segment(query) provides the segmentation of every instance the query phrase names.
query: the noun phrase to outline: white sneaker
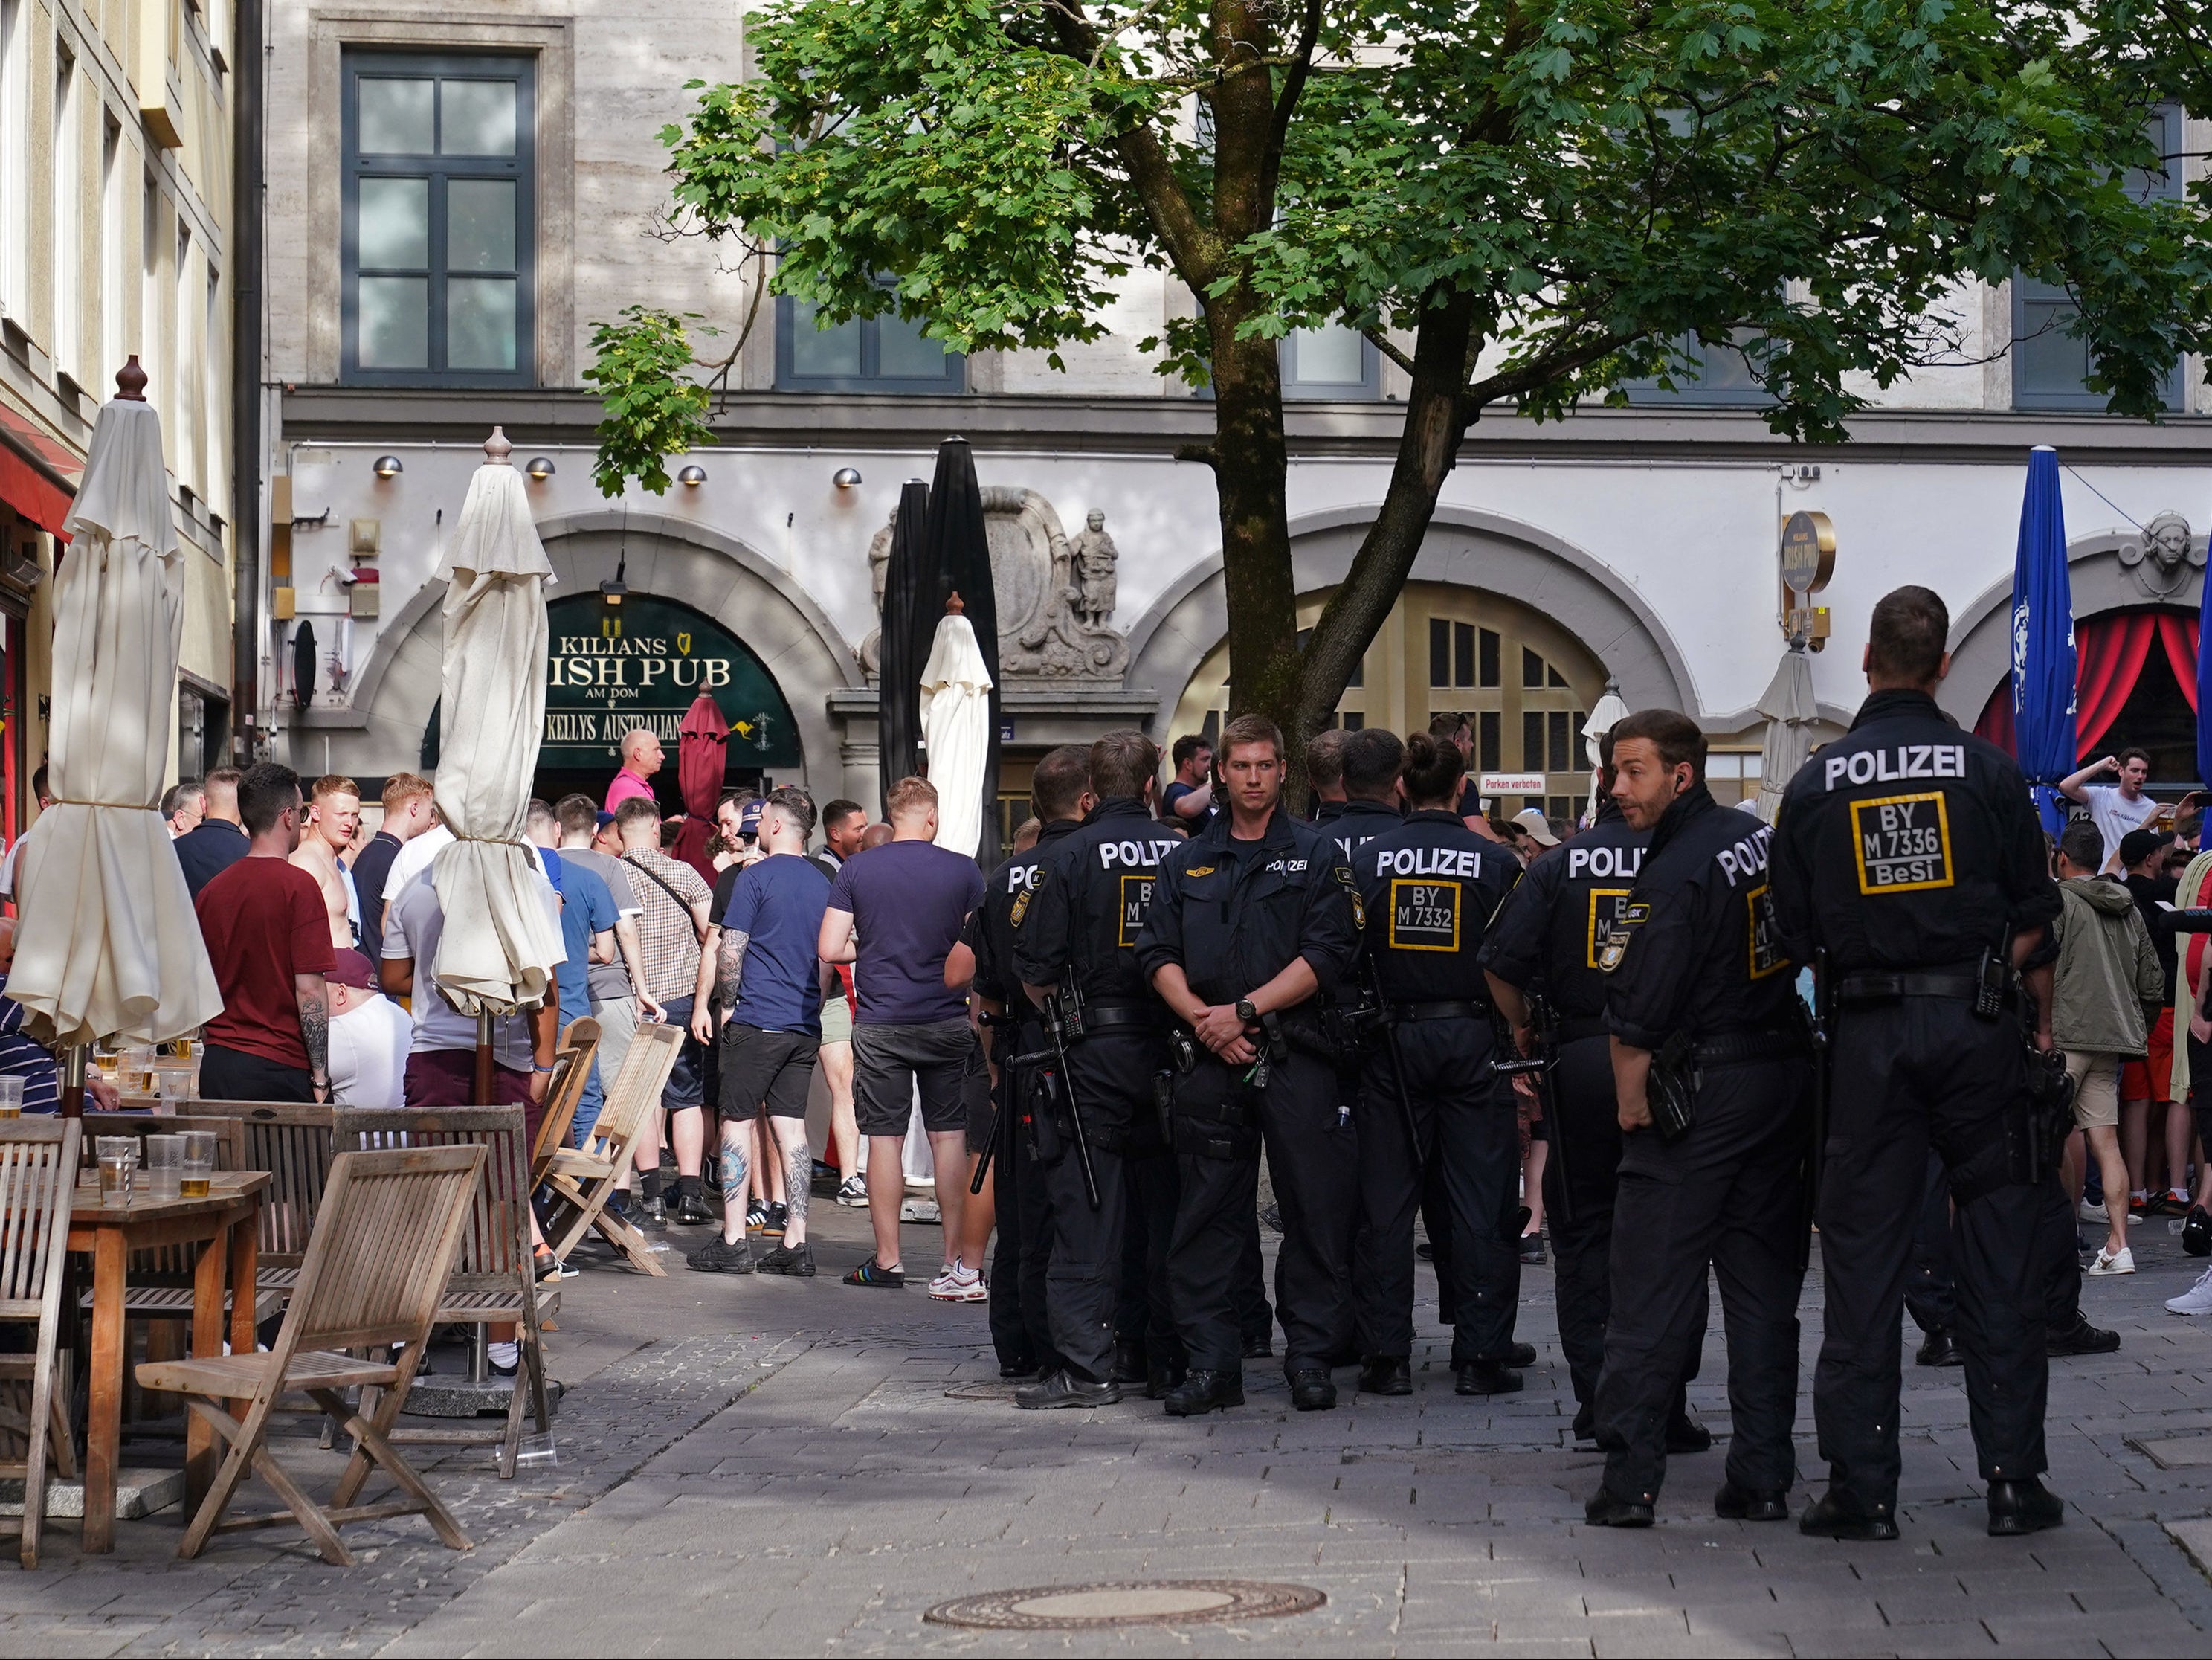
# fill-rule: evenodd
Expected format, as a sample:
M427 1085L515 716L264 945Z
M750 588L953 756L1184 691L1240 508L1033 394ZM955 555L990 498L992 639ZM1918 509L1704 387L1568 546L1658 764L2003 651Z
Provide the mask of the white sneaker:
M969 1269L956 1261L945 1268L930 1286L929 1294L933 1299L959 1303L988 1300L988 1291L979 1272Z
M2185 1316L2212 1314L2212 1268L2208 1268L2188 1291L2166 1301L2165 1306L2170 1313Z
M2136 1271L2130 1248L2123 1247L2118 1253L2112 1252L2109 1248L2100 1247L2094 1262L2086 1271L2089 1276L2105 1276L2133 1274Z
M2078 1215L2082 1219L2103 1223L2110 1221L2106 1207L2101 1202L2084 1199L2078 1207Z

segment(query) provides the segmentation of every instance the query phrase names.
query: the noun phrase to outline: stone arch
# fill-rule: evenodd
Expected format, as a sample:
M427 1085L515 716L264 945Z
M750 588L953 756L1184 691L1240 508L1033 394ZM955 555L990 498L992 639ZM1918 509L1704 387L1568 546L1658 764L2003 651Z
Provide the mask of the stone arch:
M1441 506L1433 517L1408 579L1480 588L1528 605L1554 620L1596 655L1631 708L1664 707L1699 713L1686 660L1656 615L1634 588L1603 562L1560 538L1517 520L1476 509ZM1152 690L1159 699L1153 732L1164 741L1185 684L1227 630L1224 586L1218 552L1168 587L1128 632L1132 663L1125 684ZM1294 584L1301 594L1341 582L1379 507L1339 508L1293 520L1290 526Z
M690 605L727 628L757 654L789 704L800 739L809 787L839 791L845 786L839 736L827 708L829 693L863 684L854 650L826 614L785 572L748 546L717 531L661 514L604 509L550 517L537 526L556 576L554 598L591 592L624 561L629 587ZM439 694L441 647L436 620L445 586L433 580L394 613L356 679L356 705L368 711L369 725L420 734Z
M1971 728L1979 718L1994 689L2011 668L2009 617L2013 580L2008 573L1954 616L1950 643L1952 666L1938 693L1939 703L1960 724ZM2194 609L2201 604L2204 572L2202 564L2192 564L2171 593L2148 590L2135 568L2121 558L2122 549L2141 544L2142 532L2111 527L2069 541L2069 578L2076 622L2113 611L2156 603ZM2201 560L2207 545L2206 536L2192 534L2191 545Z

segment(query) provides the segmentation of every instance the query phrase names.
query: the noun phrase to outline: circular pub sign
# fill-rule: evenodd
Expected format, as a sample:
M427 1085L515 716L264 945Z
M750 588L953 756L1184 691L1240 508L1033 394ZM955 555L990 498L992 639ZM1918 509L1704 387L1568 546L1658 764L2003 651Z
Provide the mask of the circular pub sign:
M1801 511L1791 514L1783 526L1781 540L1781 573L1786 587L1798 594L1809 594L1822 590L1832 575L1836 545L1833 525L1826 514L1818 511Z

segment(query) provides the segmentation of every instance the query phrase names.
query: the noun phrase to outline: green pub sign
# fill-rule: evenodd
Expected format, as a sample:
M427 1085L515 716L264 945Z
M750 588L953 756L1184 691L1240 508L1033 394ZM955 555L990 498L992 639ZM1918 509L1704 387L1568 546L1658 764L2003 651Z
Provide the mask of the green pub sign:
M548 605L550 635L544 724L538 765L550 769L581 769L618 765L620 739L633 728L647 727L666 745L672 775L681 720L702 690L713 696L728 728L728 763L738 768L793 768L801 764L800 747L788 705L757 656L715 622L687 606L644 595L629 595L619 607L605 606L595 593L558 599Z

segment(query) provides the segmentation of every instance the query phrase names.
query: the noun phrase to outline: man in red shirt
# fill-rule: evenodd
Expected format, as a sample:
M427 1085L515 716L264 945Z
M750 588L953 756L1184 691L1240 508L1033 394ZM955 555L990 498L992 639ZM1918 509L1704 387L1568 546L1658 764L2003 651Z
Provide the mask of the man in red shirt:
M279 764L261 763L246 771L238 785L238 810L249 841L246 854L205 884L196 903L198 918L223 1000L223 1012L206 1025L199 1093L210 1099L309 1103L327 1098L329 1005L325 976L337 964L320 887L312 875L289 862L300 841L302 806L297 773Z

